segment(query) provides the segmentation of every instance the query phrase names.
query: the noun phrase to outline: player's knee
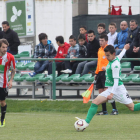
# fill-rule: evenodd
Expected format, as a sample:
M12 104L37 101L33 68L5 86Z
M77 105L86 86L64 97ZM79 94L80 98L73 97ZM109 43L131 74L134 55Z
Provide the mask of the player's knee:
M134 108L132 107L128 109L131 111L134 111Z
M5 101L1 101L0 103L2 107L6 105L6 102Z
M99 102L95 99L91 102L97 105L99 105Z

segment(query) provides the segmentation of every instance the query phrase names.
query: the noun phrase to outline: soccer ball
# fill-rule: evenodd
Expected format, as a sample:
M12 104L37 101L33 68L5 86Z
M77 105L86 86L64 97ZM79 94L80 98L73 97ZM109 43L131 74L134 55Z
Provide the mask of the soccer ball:
M84 119L81 119L77 120L74 124L75 129L79 132L82 131L84 131L86 128L86 121Z

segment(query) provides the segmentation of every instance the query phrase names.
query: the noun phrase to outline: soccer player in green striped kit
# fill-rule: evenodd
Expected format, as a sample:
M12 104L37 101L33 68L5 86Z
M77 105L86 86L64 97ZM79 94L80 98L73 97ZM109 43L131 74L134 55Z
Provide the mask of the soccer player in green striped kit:
M109 101L107 100L112 100L112 99L117 101L127 106L129 110L134 111L139 111L140 109L140 103L134 104L132 100L128 94L128 93L120 77L121 73L121 66L120 61L124 55L127 49L128 50L130 48L129 44L126 44L123 49L119 56L115 56L115 50L113 46L109 45L104 49L106 57L109 61L109 62L106 68L106 76L105 87L107 87L109 88L100 94L93 100L91 105L88 111L87 116L85 120L85 128L88 127L89 124L93 117L96 113L99 105L103 103ZM77 117L76 117L76 119L81 119Z

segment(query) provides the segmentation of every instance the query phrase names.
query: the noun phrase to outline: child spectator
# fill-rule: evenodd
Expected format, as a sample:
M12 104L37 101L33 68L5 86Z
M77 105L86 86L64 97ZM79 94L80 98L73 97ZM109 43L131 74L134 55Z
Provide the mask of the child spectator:
M107 34L108 38L108 45L110 45L114 46L114 43L116 39L117 35L116 29L117 31L116 23L113 22L109 24L109 33Z
M76 45L76 39L72 34L69 38L69 43L71 46L68 51L68 53L66 57L69 58L78 58L79 54L79 47L77 43ZM78 62L76 61L65 61L65 66L66 70L62 70L61 72L66 73L72 73L72 69L74 64Z
M105 26L106 28L105 23L99 23L97 26L97 30L98 34L97 32L98 36L97 35L96 39L99 39L100 35L106 34L107 36L107 33L105 28Z
M79 30L80 32L80 34L84 34L86 38L87 43L88 41L87 28L85 26L81 26Z
M67 54L68 50L70 46L68 43L64 42L64 38L61 36L57 36L56 38L56 42L59 47L58 46L58 50L56 56L53 58L65 58ZM56 67L57 72L58 70L58 76L62 74L61 73L60 71L65 68L63 68L64 63L65 62L61 60L57 60L55 61ZM52 74L52 63L49 64L48 73L49 75Z

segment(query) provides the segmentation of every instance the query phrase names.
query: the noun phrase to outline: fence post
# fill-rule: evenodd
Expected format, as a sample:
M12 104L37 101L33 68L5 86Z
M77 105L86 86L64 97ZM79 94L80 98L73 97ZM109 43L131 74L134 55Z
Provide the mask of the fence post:
M52 79L53 77L52 81L53 93L53 100L57 99L56 98L56 85L55 72L56 68L55 64L55 60L53 60L52 65L52 72L53 76Z

